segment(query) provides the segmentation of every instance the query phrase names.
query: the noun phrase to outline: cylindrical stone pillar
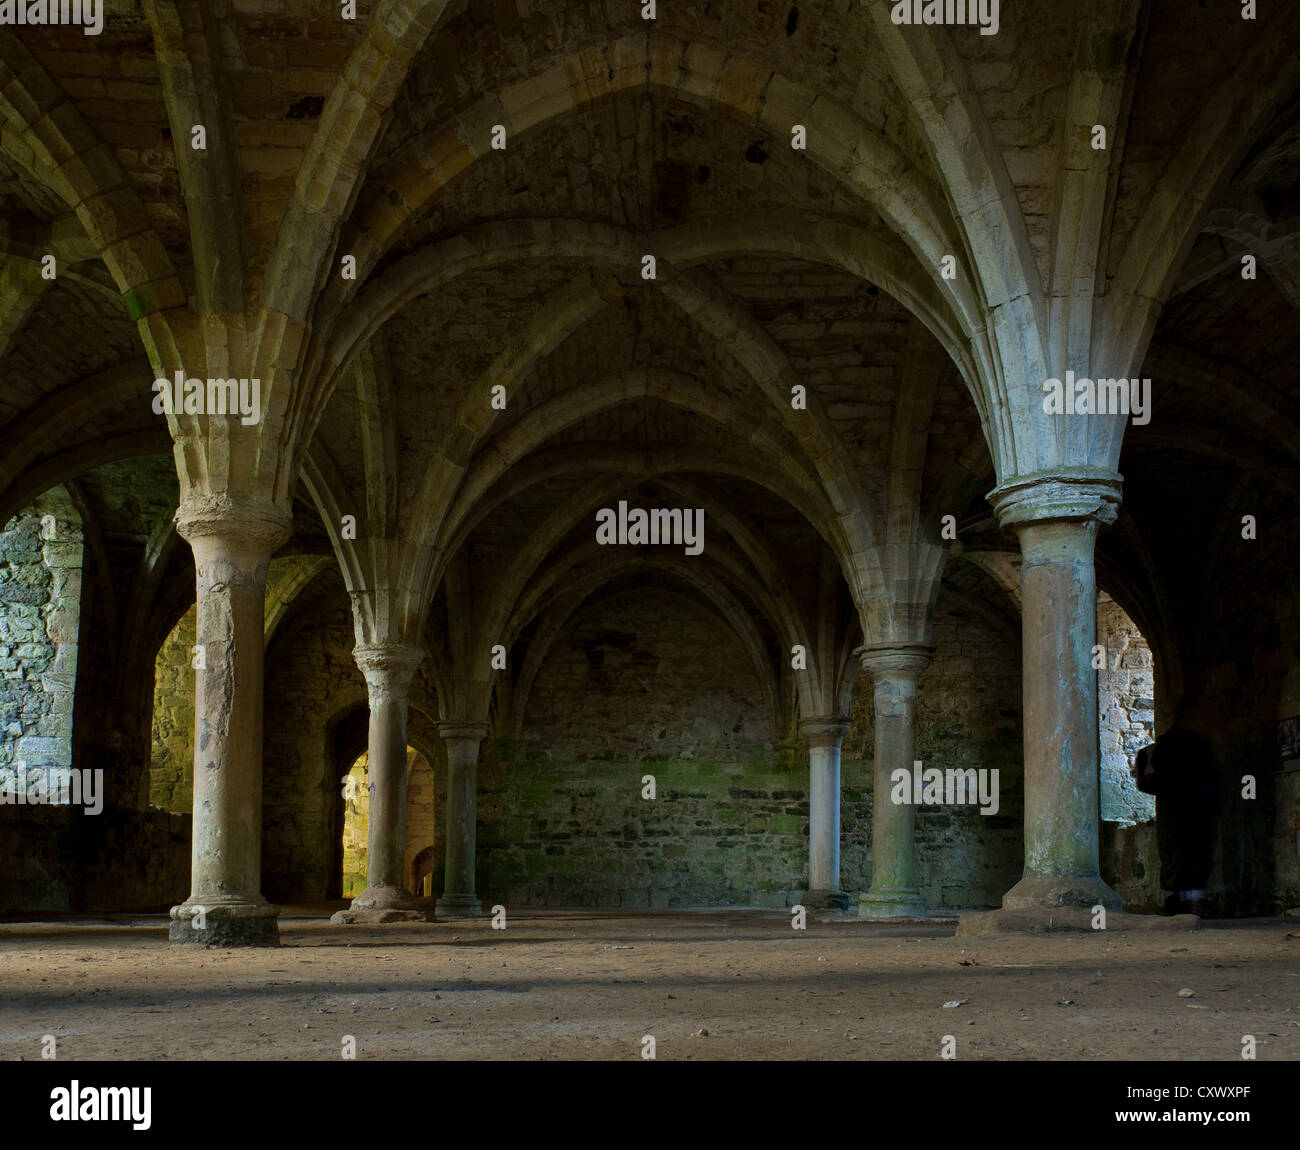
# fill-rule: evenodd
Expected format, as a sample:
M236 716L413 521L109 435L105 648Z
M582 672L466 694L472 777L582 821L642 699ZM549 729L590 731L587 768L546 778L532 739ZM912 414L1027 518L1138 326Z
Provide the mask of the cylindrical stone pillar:
M1017 529L1022 553L1023 710L1025 818L1025 865L1022 879L1002 898L1005 910L1101 906L1121 910L1122 899L1100 878L1098 860L1099 767L1097 678L1092 659L1096 635L1096 587L1093 555L1098 528L1114 520L1120 495L1117 478L1051 476L1003 484L989 497L1003 525Z
M477 765L480 746L488 731L488 724L479 722L442 722L438 732L445 741L447 756L447 798L445 887L436 909L437 917L477 917L481 912L481 904L475 892L475 863L477 808Z
M817 717L801 720L800 728L808 747L810 788L809 885L804 901L807 906L820 909L847 909L847 896L840 889L840 760L842 740L848 729L847 720L830 717Z
M407 748L408 694L413 675L424 654L419 648L397 643L356 646L353 655L367 682L370 705L367 771L370 800L367 854L367 888L355 897L351 905L354 910L420 910L420 901L403 886L406 832Z
M860 898L859 915L867 920L925 916L925 905L915 883L915 811L912 802L896 803L894 774L902 768L911 780L914 765L917 681L933 655L933 648L918 644L858 648L862 667L874 678L874 780L872 818L872 884Z
M271 554L289 537L290 519L269 505L248 506L215 497L196 506L183 504L177 515L177 531L192 544L196 567L196 649L191 657L195 673L195 758L193 788L192 890L186 902L171 909L170 941L217 946L278 945L277 909L261 895L264 608L265 582Z

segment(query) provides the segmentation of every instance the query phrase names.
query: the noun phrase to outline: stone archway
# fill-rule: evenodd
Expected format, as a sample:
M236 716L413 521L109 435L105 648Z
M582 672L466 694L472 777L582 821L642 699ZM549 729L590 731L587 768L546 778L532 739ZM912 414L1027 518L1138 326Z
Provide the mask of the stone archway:
M409 873L409 888L420 897L431 897L434 893L432 885L438 862L436 846L432 844L418 851L411 861Z
M1154 797L1138 791L1129 772L1139 749L1154 741L1156 708L1155 661L1152 649L1138 626L1121 605L1103 591L1098 593L1095 662L1098 666L1099 801L1102 864L1107 882L1122 895L1126 908L1153 912L1160 908L1159 872L1160 864L1156 836Z
M0 688L0 726L7 736L0 746L0 785L24 792L37 785L43 793L56 794L72 763L73 703L76 679L81 605L83 523L67 488L52 488L3 526L0 538L0 644L4 647L3 684Z

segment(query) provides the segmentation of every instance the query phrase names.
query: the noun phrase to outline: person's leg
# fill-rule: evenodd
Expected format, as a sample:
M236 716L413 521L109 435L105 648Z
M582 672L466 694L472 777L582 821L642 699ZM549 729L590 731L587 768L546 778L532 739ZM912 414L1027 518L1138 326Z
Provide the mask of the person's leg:
M1180 854L1178 877L1180 896L1188 912L1203 917L1208 916L1207 887L1212 858L1214 815L1198 812L1187 819L1179 844Z
M1156 809L1157 841L1160 860L1160 882L1164 904L1164 914L1171 915L1180 913L1180 905L1177 869L1175 818L1169 804L1157 799Z

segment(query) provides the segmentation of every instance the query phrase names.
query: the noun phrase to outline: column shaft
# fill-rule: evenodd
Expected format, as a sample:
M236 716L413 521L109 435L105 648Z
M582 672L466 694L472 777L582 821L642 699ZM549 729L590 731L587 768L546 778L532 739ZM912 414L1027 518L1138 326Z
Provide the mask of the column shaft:
M888 918L924 916L926 907L915 884L915 810L910 802L894 803L894 773L905 768L910 779L914 764L917 685L920 674L931 658L931 648L920 645L861 649L862 666L875 678L874 695L875 747L871 887L860 899L859 914L866 918Z
M264 592L270 555L288 533L282 523L260 517L210 515L178 519L178 530L191 541L196 563L195 742L193 801L192 889L188 900L171 911L170 939L174 942L217 946L278 945L277 909L261 895L263 676Z
M842 739L848 728L848 722L833 718L814 718L801 721L801 728L808 746L810 811L809 836L809 878L805 904L817 908L847 909L847 897L840 889L840 762Z
M1098 524L1090 520L1044 520L1019 525L1022 552L1023 670L1025 793L1025 863L1023 879L1002 899L1005 909L1065 905L1121 907L1120 899L1100 878L1098 860L1098 714L1096 674L1091 664L1096 632L1096 592L1093 551Z
M458 723L441 725L440 732L446 743L447 759L447 800L445 887L436 907L439 917L473 917L481 913L481 904L475 891L475 865L477 810L477 767L480 745L487 732L487 724Z
M389 698L372 702L369 727L368 760L370 807L368 830L367 881L370 887L402 888L406 830L407 755L406 738L407 714L406 700Z
M811 888L817 890L838 890L840 862L839 838L840 754L839 744L810 747L810 855L809 878Z
M406 840L407 748L408 701L410 683L423 654L419 648L396 643L357 646L353 656L366 679L370 703L367 768L370 803L367 848L367 888L352 900L353 911L392 910L421 911L419 900L405 888L403 875Z
M1098 732L1097 678L1091 662L1096 633L1095 540L1100 527L1115 520L1121 483L1118 475L1084 470L1073 473L1035 475L1006 482L989 496L1002 524L1018 531L1022 555L1023 699L1024 730L1025 862L1022 879L1003 897L1004 910L1022 910L1101 906L1122 910L1122 899L1099 877Z

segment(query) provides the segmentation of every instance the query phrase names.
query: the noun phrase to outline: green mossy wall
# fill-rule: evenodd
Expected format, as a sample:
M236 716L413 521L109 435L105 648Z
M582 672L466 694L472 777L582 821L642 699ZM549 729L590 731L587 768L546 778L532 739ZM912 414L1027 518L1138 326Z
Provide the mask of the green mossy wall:
M799 900L807 886L808 826L807 757L802 742L773 741L757 674L731 631L705 608L658 600L653 592L628 592L584 609L571 620L539 671L518 742L488 743L480 767L479 889L485 900L520 905L656 908L727 905L788 906ZM1002 773L999 815L982 817L976 808L920 808L917 821L918 879L931 906L993 906L1020 875L1022 818L1019 649L977 616L941 603L934 634L940 651L921 682L917 754L927 765L998 768ZM853 720L842 758L842 886L862 890L870 884L872 780L872 685L860 678L854 693ZM657 799L641 798L644 775L655 775Z

